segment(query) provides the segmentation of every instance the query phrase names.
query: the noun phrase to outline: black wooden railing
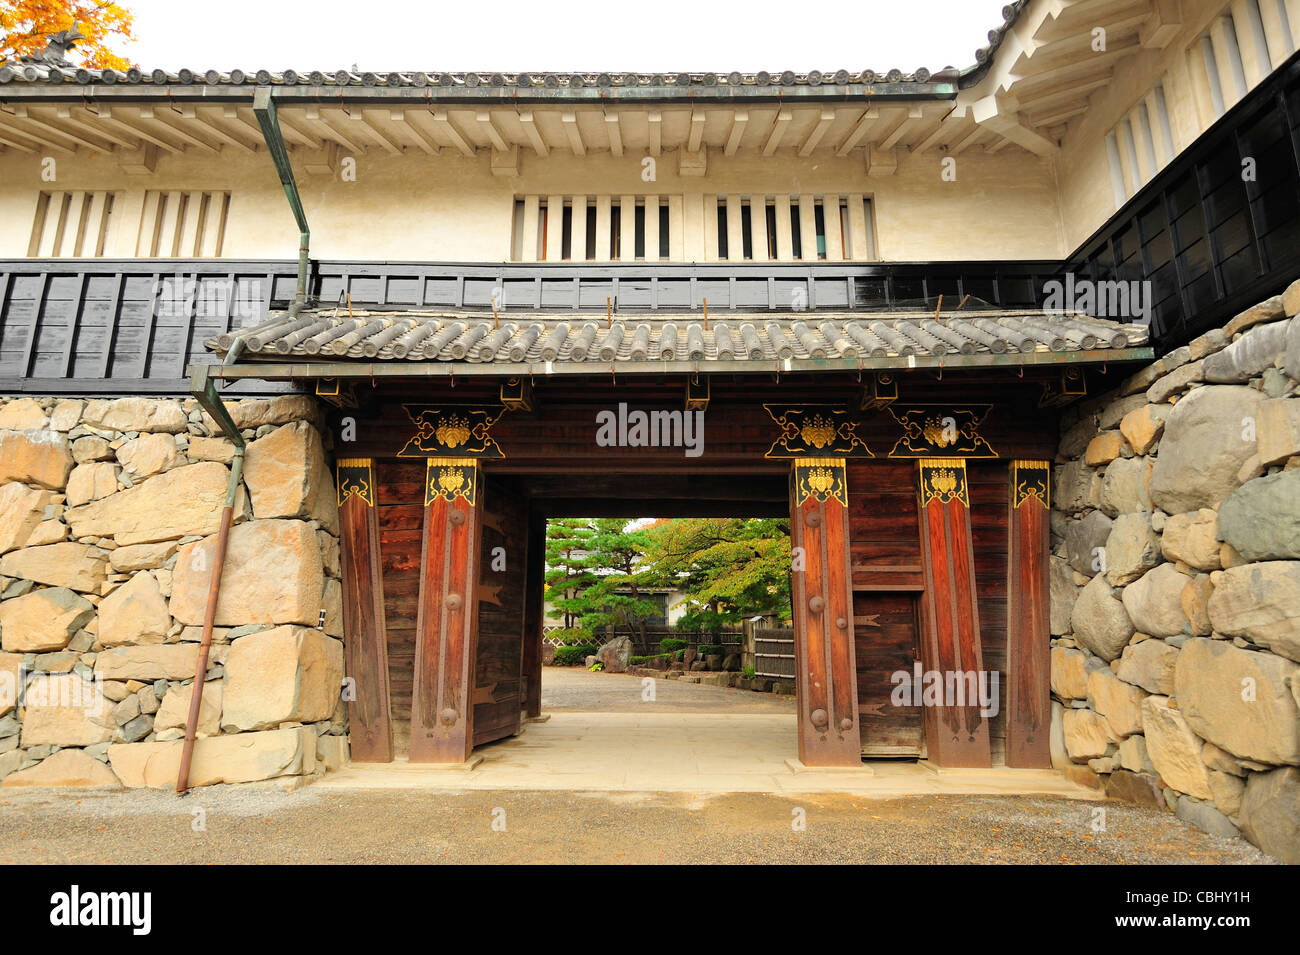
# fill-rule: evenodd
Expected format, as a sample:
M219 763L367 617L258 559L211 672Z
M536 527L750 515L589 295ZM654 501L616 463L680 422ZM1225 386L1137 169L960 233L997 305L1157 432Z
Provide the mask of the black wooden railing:
M961 262L864 265L838 264L486 264L313 261L308 294L322 306L346 313L347 305L491 310L530 310L605 313L607 302L621 313L746 309L785 312L825 309L867 310L917 306L933 308L941 294L951 308L970 295L968 306L1035 307L1058 262ZM295 290L296 263L290 260L258 261L187 259L0 259L0 391L109 393L185 391L184 367L216 360L202 348L206 338L263 321L271 310L287 306ZM237 386L242 393L283 390L285 386L248 382Z

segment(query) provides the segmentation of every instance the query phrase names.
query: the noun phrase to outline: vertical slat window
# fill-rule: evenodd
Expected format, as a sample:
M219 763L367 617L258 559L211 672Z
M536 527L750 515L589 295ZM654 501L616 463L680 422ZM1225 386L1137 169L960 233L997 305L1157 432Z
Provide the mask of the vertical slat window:
M38 198L27 250L28 257L102 257L114 204L114 194L102 191L78 192L42 192Z
M634 258L639 261L644 261L646 257L646 206L644 202L638 202L634 208Z
M814 218L816 229L816 252L818 260L825 260L827 256L826 223L823 204L819 199L814 206Z
M764 210L766 229L767 251L767 259L772 260L778 259L777 238L777 219L775 201L769 201L764 204Z
M729 244L727 214L727 207L724 201L718 201L717 206L717 258L724 261L729 258Z
M801 222L798 199L793 197L790 206L790 220L792 255L795 260L803 258Z
M561 259L567 261L572 259L573 219L573 208L570 202L566 202L563 207L561 229Z
M136 252L137 256L158 257L218 257L222 254L225 228L229 217L230 194L225 192L151 191L146 192L139 226Z
M658 235L659 259L666 260L671 257L671 218L670 205L668 201L662 201L658 207L659 231Z
M1203 35L1200 39L1201 52L1214 120L1218 118L1225 112L1224 92L1221 85L1219 67L1210 35Z

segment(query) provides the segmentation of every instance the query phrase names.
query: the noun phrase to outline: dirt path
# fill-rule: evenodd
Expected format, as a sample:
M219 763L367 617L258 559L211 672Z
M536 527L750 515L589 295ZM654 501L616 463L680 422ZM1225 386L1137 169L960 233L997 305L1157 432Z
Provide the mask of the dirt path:
M590 671L581 667L544 667L542 679L542 712L578 710L614 712L644 711L646 705L643 699L643 677ZM657 679L654 682L655 708L683 712L747 714L758 713L788 713L793 720L796 711L794 697Z

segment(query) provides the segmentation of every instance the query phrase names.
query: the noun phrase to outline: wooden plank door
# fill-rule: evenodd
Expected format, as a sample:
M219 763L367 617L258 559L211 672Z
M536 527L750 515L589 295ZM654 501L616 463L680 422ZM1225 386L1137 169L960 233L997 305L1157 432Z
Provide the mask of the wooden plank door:
M919 609L916 593L859 592L854 594L855 654L857 669L858 706L861 719L861 752L863 756L922 756L924 752L924 730L921 707L911 694L895 694L902 673L910 682L920 657Z
M529 501L504 478L485 476L479 562L477 655L474 664L474 685L473 742L475 746L519 733L522 709L525 703L522 673L526 621L529 544Z

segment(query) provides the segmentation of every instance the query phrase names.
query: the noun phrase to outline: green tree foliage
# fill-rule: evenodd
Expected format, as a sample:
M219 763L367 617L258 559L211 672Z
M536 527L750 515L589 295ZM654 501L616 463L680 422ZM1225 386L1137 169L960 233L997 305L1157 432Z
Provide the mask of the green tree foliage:
M790 579L791 557L788 519L694 519L668 520L643 532L645 540L643 582L684 589L691 607L677 625L682 628L716 632L759 614L790 618Z
M659 611L658 603L643 596L645 571L641 567L646 541L646 532L642 530L627 530L628 521L620 518L592 520L591 552L595 562L596 580L583 594L587 607L580 621L583 628L594 629L607 626L637 626L644 634L645 620Z
M587 519L565 519L548 521L545 552L547 569L545 574L546 600L562 614L565 628L574 628L587 607L582 595L595 581L595 557L591 552L591 542L595 532L592 521Z
M628 521L624 519L569 519L550 521L547 533L547 598L555 609L563 613L566 627L576 626L589 632L604 626L644 626L644 619L658 612L658 603L643 596L643 572L639 567L644 546L644 531L627 529Z

